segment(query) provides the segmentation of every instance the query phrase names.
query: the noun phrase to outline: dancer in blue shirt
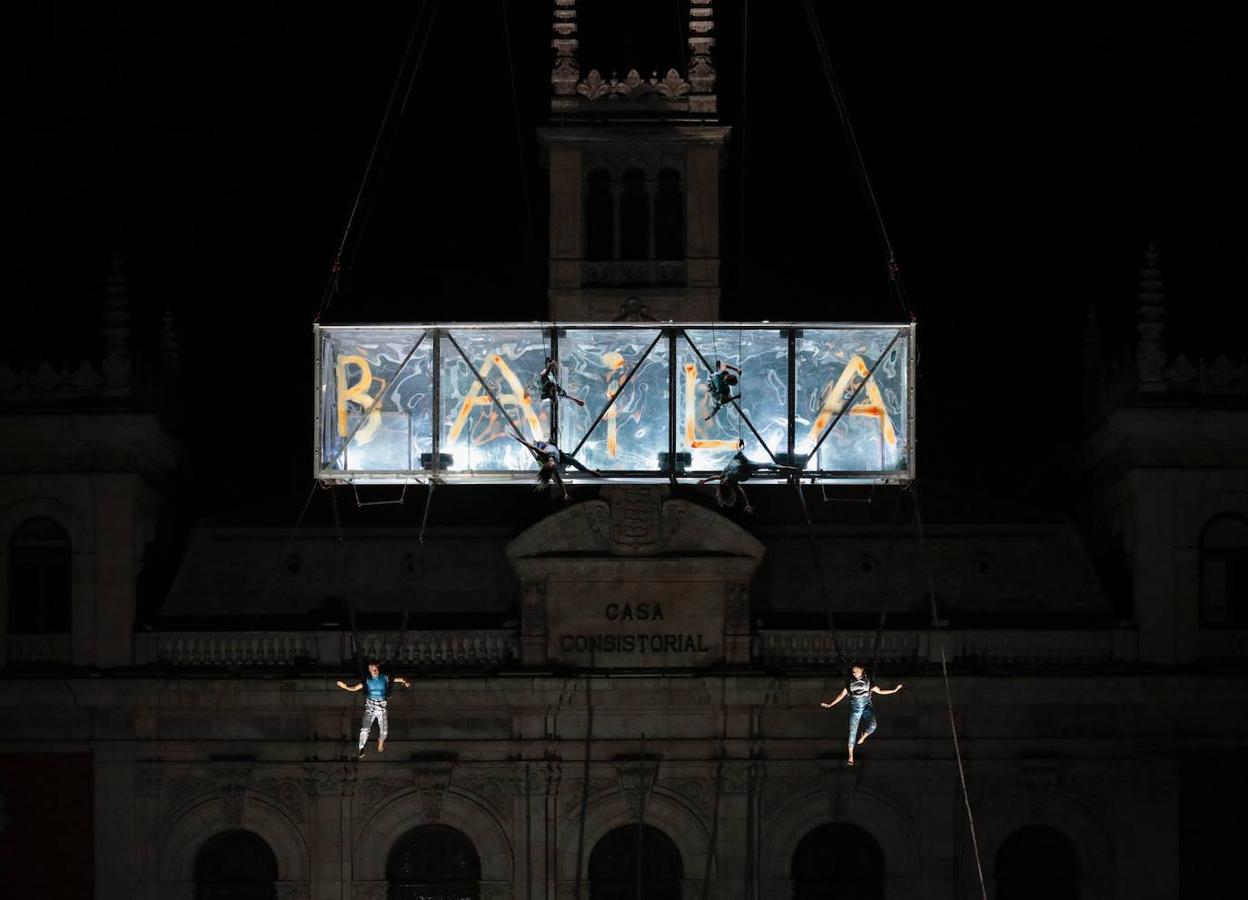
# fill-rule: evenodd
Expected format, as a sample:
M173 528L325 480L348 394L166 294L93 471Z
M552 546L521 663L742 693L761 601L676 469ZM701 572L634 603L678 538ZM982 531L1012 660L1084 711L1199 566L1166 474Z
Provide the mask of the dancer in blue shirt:
M381 675L378 662L369 662L367 667L368 675L363 681L354 685L349 685L341 680L336 683L339 688L351 692L366 691L365 706L359 737L358 757L363 758L365 754L365 747L371 732L373 721L378 723L378 752L384 752L384 744L388 734L388 701L393 682L411 688L410 682L403 678Z

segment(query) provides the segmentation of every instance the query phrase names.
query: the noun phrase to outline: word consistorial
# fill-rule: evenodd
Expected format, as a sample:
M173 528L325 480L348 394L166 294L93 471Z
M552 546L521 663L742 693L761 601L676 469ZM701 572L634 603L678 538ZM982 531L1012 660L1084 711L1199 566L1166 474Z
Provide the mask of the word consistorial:
M691 483L722 470L738 452L757 462L785 467L757 478L815 483L906 482L914 475L914 326L910 324L682 324L668 323L316 326L315 476L328 482L532 483L534 456L517 439L550 442L610 483ZM569 468L564 480L587 481L589 476Z

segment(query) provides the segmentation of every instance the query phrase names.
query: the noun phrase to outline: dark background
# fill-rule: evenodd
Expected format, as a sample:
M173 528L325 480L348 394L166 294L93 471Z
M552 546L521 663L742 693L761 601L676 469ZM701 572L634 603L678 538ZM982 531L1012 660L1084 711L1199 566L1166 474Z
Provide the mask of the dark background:
M1239 31L1216 12L1176 3L1125 13L1107 3L1057 9L1001 4L973 12L936 5L818 3L820 19L921 328L919 472L1051 509L1069 505L1070 457L1081 436L1081 328L1089 306L1101 316L1107 357L1131 344L1137 273L1146 245L1157 242L1166 274L1169 350L1239 359L1243 341L1228 325L1243 295L1240 261L1248 248L1242 105L1248 86ZM200 516L254 502L291 512L307 491L312 319L420 3L298 6L228 2L208 4L41 2L8 10L0 74L5 126L4 359L74 361L99 351L103 279L113 248L125 259L138 343L155 333L162 309L173 309L181 332L184 382L174 423L192 439L190 490ZM533 130L548 121L550 4L510 1L485 3L441 2L405 117L385 142L351 240L350 269L325 321L544 319L545 185ZM735 127L723 186L723 319L900 320L904 313L888 288L878 230L831 99L801 2L752 2L746 43L742 2L715 4L721 119ZM685 24L678 0L609 4L583 0L581 68L683 67Z

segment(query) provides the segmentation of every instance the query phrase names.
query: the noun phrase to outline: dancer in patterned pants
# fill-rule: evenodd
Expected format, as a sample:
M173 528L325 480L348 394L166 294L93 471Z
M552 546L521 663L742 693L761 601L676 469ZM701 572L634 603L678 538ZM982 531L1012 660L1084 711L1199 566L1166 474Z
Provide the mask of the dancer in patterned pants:
M831 708L848 696L850 700L851 710L848 739L848 766L855 765L854 755L855 747L865 742L869 736L875 732L877 725L871 695L876 694L883 696L897 693L903 687L900 683L893 689L885 690L872 683L866 676L862 666L854 665L851 670L851 675L838 695L831 701L823 701L820 705L824 708Z

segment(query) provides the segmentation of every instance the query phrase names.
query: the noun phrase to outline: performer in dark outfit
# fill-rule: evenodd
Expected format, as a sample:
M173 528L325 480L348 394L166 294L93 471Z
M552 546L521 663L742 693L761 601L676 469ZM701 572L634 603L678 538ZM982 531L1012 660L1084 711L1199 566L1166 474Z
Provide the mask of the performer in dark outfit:
M563 387L556 381L555 372L558 367L558 361L551 357L546 357L545 364L538 377L540 382L540 395L543 400L556 404L560 398L567 399L582 407L586 404L584 400L567 394Z
M851 710L848 737L848 766L855 766L854 755L855 746L864 743L877 727L877 721L873 710L872 694L885 695L895 694L903 688L900 683L891 690L885 690L872 683L865 673L863 667L855 665L851 670L851 675L838 695L831 701L824 701L820 704L822 708L831 708L847 696L850 698Z
M720 473L703 479L698 484L705 484L717 480L716 498L719 506L729 508L735 505L738 493L745 502L744 512L749 513L754 512L741 482L749 480L755 474L767 472L786 472L795 474L800 473L800 469L790 466L756 463L748 459L739 449Z
M552 479L559 485L564 500L571 500L560 474L560 468L569 464L587 474L597 477L605 477L600 473L586 467L569 454L562 451L553 443L543 441L529 442L514 434L514 438L528 448L540 466L538 474L538 490L549 484Z
M368 675L363 681L354 685L349 685L341 680L336 683L339 688L351 692L366 691L365 705L359 737L358 756L362 759L365 754L365 747L371 731L373 720L378 722L378 752L384 752L384 744L388 734L388 701L393 682L411 688L410 682L401 677L392 677L381 675L378 662L369 662L367 667Z
M708 377L706 384L707 391L711 398L713 406L711 413L707 416L706 420L713 418L723 407L734 400L739 399L739 394L734 396L731 388L739 383L740 369L716 359L716 371Z

